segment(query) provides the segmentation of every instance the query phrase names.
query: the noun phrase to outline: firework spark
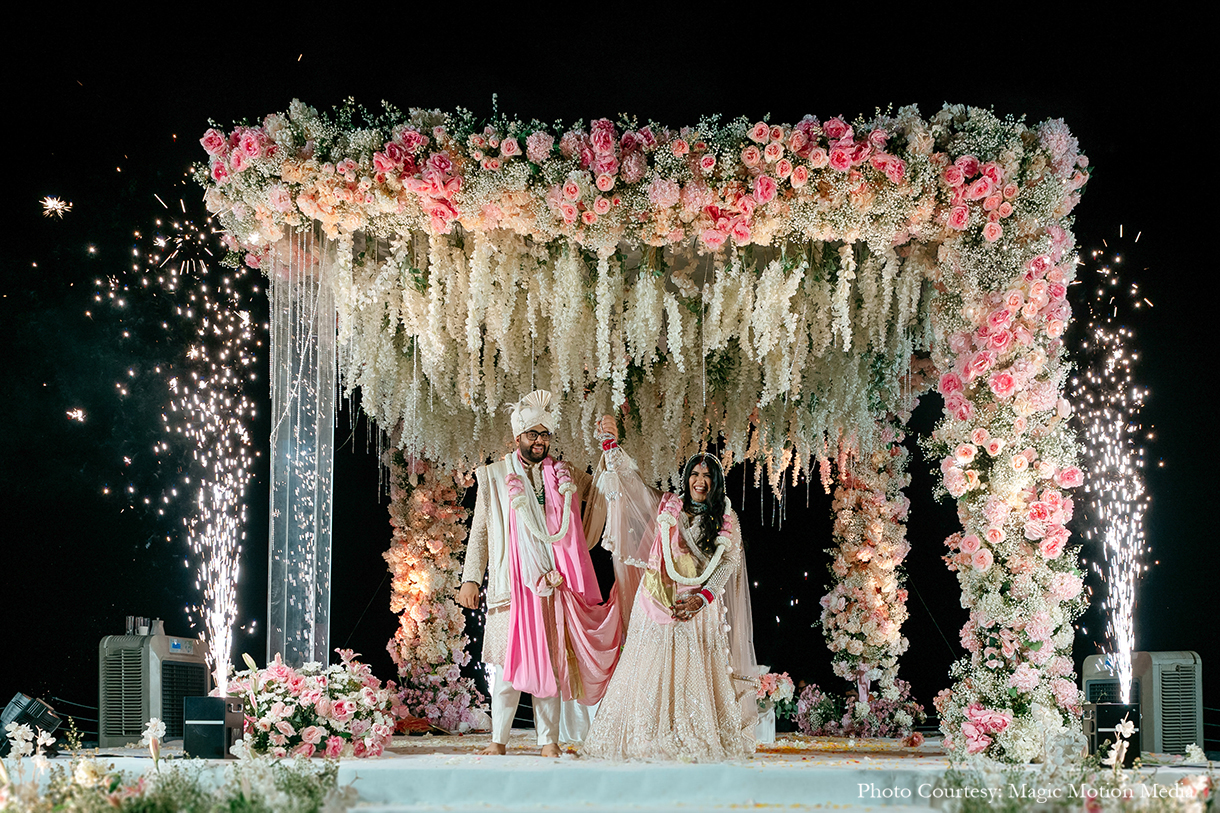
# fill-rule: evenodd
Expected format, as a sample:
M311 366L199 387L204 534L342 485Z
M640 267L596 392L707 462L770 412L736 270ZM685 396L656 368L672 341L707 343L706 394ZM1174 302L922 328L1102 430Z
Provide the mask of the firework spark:
M57 197L47 196L40 201L43 207L43 214L47 217L57 217L62 219L67 212L71 211L73 204L70 202L61 200Z
M153 234L134 233L142 247L133 249L133 261L127 282L111 279L105 287L100 279L95 299L103 302L103 286L113 308L124 308L127 296L144 295L168 299L172 316L160 324L165 331L186 331L190 338L183 358L154 368L168 391L170 401L160 417L166 440L153 444L154 455L190 454L189 474L181 478L182 494L192 496L192 508L183 511L182 524L197 572L195 582L203 601L185 608L189 619L202 622L209 664L221 693L225 694L237 611L237 586L246 512L246 491L255 454L247 424L257 413L243 386L253 378L257 327L250 317L248 299L259 287L247 285L248 269L220 267L213 261L220 233L206 225L202 229L188 218L156 220ZM180 488L171 486L157 501L157 513L163 517ZM126 395L126 384L116 384L117 392ZM127 378L136 379L136 370L130 369Z
M72 410L67 411L66 414L68 418L83 423L85 420L85 414L84 410L80 408L77 408Z
M1133 383L1133 368L1139 354L1133 351L1134 333L1122 320L1127 305L1135 309L1152 303L1142 297L1136 284L1123 285L1119 275L1123 252L1097 250L1086 264L1096 273L1096 289L1089 301L1090 315L1082 345L1082 375L1073 381L1075 401L1084 430L1090 473L1089 491L1092 527L1084 533L1087 539L1099 538L1103 560L1093 566L1109 587L1104 605L1107 616L1106 636L1111 650L1110 660L1119 678L1122 702L1129 702L1132 679L1131 653L1135 650L1133 612L1137 579L1144 569L1146 546L1142 520L1150 503L1143 480L1144 450L1139 444L1141 409L1149 393Z

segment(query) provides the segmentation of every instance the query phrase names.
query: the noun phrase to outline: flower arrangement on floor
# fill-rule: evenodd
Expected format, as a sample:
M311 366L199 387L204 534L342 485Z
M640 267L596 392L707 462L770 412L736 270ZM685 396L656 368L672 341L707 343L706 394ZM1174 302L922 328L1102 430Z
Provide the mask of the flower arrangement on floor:
M447 731L470 730L483 699L470 678L462 678L460 668L469 662L464 614L453 599L460 582L461 556L465 546L467 512L460 506L460 491L452 475L439 472L433 465L418 459L409 460L399 450L388 453L390 472L390 521L393 528L391 547L384 555L391 572L391 610L400 615L400 626L386 647L398 668L401 684L400 701L412 717L422 718Z
M768 672L760 676L760 683L757 693L757 707L760 712L764 712L770 709L774 709L776 720L792 719L796 714L795 687L793 681L786 672L777 674Z
M911 480L905 469L909 454L902 444L904 437L896 421L886 421L878 432L880 446L872 452L861 454L850 442L841 442L837 463L838 474L832 508L834 517L833 534L838 547L827 551L834 558L829 568L837 581L821 601L821 626L832 655L833 673L856 685L858 698L867 703L871 683L877 680L881 697L894 701L899 691L895 684L899 657L907 650L909 641L900 632L908 616L904 569L900 566L911 547L905 536L905 520L911 503L901 491Z
M357 757L380 756L394 733L396 720L406 716L406 708L399 703L395 684L390 682L383 686L367 665L355 661L355 652L340 649L341 664L324 667L314 662L295 669L282 663L279 656L265 669L259 669L248 655L244 656L249 669L233 674L229 682L230 694L244 698L246 705L246 722L243 740L234 746L238 755Z
M870 696L865 702L852 692L845 696L825 693L814 684L807 685L797 698L796 719L799 731L806 735L815 736L903 738L915 745L922 741L922 736L915 740L914 725L926 722L926 714L923 706L910 698L910 684L898 678L894 683L895 692L893 698Z

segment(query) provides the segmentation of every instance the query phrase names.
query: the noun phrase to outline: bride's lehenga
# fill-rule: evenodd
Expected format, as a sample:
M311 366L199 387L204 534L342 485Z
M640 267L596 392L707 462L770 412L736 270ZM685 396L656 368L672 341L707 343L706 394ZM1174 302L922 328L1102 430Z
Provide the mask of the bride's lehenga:
M626 645L581 751L582 755L615 760L662 759L699 762L749 758L755 750L757 668L754 663L748 600L743 571L744 565L740 530L735 512L727 510L719 537L724 549L707 561L693 541L699 537L699 518L688 521L676 496L664 495L654 519L653 543L645 560L633 558L621 539L611 542L617 565L635 565L638 582L630 614ZM670 617L675 597L699 586L679 583L669 573L689 582L700 581L716 598L686 622ZM613 506L609 535L616 533ZM618 577L622 582L627 568L618 566ZM669 557L665 557L661 544L669 545ZM731 634L732 620L741 628Z

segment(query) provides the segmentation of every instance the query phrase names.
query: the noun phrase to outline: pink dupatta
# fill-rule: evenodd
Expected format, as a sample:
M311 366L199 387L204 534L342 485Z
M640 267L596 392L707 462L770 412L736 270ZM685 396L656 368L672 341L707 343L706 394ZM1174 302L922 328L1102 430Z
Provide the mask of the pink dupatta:
M574 699L588 706L601 700L618 659L621 640L621 624L614 591L604 605L589 555L580 519L579 505L573 505L567 534L551 546L555 570L562 575L565 582L548 597L539 597L524 580L518 550L518 525L515 509L511 509L509 526L511 585L508 647L504 664L505 676L514 688L541 697L561 696L564 701ZM578 498L575 494L564 496L558 492L559 478L554 460L547 458L543 463L547 533L556 533L562 525L563 500Z

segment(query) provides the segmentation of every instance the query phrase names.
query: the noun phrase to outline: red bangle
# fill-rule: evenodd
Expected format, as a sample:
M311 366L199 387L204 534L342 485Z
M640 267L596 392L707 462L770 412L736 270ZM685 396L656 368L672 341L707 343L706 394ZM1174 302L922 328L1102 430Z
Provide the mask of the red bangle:
M603 451L608 451L618 447L617 439L610 437L602 441L602 445L601 446Z
M711 604L714 599L714 595L711 591L706 588L701 588L698 592L703 598L706 604Z

